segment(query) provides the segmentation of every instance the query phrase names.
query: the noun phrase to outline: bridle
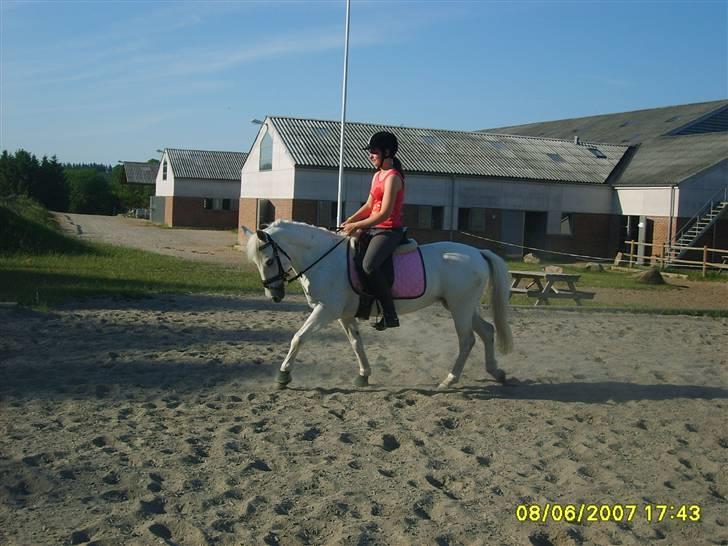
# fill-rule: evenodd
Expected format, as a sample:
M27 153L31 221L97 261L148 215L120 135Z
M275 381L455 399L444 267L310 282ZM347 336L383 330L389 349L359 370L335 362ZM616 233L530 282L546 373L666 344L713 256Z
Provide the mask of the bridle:
M267 232L258 230L258 234L264 234L265 238L264 244L258 247L259 252L269 247L273 248L273 256L277 262L278 272L274 277L265 279L261 282L265 288L269 288L276 283L293 282L298 279L322 260L344 241L348 239L348 236L341 239L321 256L298 274L291 278L287 277L291 270L295 273L290 256L279 246ZM281 253L288 259L291 264L288 270L284 271L280 257Z

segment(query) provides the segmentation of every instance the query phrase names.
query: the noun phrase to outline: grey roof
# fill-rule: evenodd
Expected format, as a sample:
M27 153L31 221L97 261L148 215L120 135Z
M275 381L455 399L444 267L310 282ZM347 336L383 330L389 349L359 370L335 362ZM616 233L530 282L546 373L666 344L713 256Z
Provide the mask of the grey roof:
M591 145L587 143L576 144L571 140L565 140L430 129L423 129L347 122L346 127L344 168L371 170L371 164L362 147L366 145L372 133L383 130L393 131L399 141L399 156L406 172L434 174L541 180L561 182L604 183L625 154L628 148L621 145ZM297 166L328 168L337 168L339 164L339 140L340 122L284 117L269 117Z
M572 138L576 135L592 141L639 145L637 149L616 178L611 181L614 185L655 186L678 184L689 177L728 159L728 137L723 120L728 106L728 100L716 101L578 118L536 123L484 130L513 134L559 138Z
M166 148L166 152L170 161L175 178L185 178L219 180L230 180L241 181L241 169L248 154L240 152L213 151Z
M156 181L156 177L159 165L158 163L134 162L125 161L123 164L124 171L127 183L132 184L141 184L154 185Z

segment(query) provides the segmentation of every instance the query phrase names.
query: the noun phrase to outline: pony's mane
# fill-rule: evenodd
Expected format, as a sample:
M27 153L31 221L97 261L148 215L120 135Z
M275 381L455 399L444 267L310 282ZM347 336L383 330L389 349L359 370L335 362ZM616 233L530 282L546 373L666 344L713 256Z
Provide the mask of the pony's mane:
M315 226L304 222L282 219L277 219L262 230L274 236L275 232L283 230L289 227L294 227L299 226L307 228L311 230L316 230L330 237L332 241L340 239L345 236L334 233L323 227ZM248 239L246 246L246 253L249 260L257 266L259 253L258 250L258 237L252 234Z

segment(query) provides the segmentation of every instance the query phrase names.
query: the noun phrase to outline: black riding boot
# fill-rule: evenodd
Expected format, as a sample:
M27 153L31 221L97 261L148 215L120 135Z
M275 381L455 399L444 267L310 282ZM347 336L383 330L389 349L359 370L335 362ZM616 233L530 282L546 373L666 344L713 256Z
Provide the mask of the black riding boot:
M375 270L369 275L368 282L372 290L373 295L380 301L383 311L383 318L372 326L378 330L383 330L394 327L399 327L399 321L396 312L391 293L391 289L384 274L380 270Z

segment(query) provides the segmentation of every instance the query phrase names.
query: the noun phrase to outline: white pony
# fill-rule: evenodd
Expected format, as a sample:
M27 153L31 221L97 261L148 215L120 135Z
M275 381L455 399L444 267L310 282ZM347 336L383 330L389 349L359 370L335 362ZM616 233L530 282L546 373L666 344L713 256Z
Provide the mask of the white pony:
M243 226L244 233L248 236L247 255L257 267L263 281L266 296L277 302L285 298L285 283L300 278L309 305L313 310L302 326L292 338L289 351L281 366L276 379L279 388L284 388L291 380L290 369L302 344L321 327L337 319L345 331L358 361L360 371L354 384L359 387L367 386L371 371L355 318L359 297L350 286L347 269L346 237L321 228L298 222L278 220L265 229L254 233ZM492 252L453 242L439 242L420 246L426 271L427 284L425 292L420 298L395 300L396 311L400 316L439 302L451 312L459 340L459 352L451 372L440 384L438 388L448 388L458 381L467 358L475 342L474 331L485 343L485 370L498 381L505 382L505 374L497 365L494 348L494 327L480 317L480 299L486 284L491 281L491 304L499 348L504 354L512 349L512 337L508 321L509 276L505 262Z

